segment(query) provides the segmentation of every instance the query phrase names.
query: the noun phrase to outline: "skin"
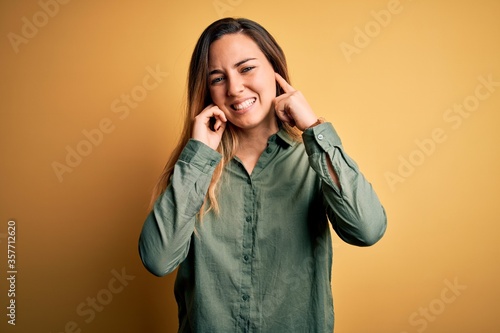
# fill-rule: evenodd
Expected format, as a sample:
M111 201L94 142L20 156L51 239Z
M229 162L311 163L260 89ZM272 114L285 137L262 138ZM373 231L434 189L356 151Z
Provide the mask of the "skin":
M318 118L301 92L296 90L278 74L274 72L272 66L255 42L249 37L243 34L238 33L224 36L211 44L209 52L209 69L208 86L213 103L205 108L194 120L192 138L201 141L213 149L217 149L228 120L237 129L240 144L236 153L250 175L261 154L267 146L267 139L279 130L275 115L285 122L303 131L316 122ZM241 110L236 110L233 105L256 100L253 104ZM282 87L284 93L276 98L276 82ZM330 172L335 180L338 179L329 162ZM215 119L214 131L210 127L211 118Z

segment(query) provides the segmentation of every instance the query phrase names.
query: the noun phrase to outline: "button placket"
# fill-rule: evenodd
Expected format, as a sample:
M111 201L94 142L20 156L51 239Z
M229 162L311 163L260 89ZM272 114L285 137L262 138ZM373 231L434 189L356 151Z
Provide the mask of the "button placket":
M240 292L241 297L240 312L240 316L242 319L242 328L246 328L251 319L251 301L250 301L252 290L252 255L254 238L253 229L254 215L256 195L251 177L247 175L246 186L244 186L244 209L242 218L243 222L243 236L241 252L241 261L242 265L241 269L243 276L242 276Z

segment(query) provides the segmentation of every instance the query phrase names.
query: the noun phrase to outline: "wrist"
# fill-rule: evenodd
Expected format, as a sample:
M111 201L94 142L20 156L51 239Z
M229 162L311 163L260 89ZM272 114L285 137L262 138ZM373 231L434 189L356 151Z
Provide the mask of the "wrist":
M323 117L319 117L314 123L304 129L305 130L312 128L316 126L325 122L325 119Z

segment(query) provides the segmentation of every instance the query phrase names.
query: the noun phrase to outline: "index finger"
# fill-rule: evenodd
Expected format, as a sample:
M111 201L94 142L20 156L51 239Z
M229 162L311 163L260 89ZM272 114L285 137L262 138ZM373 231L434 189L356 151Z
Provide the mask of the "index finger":
M276 80L281 87L285 93L290 93L295 91L295 90L280 74L276 73L275 74Z

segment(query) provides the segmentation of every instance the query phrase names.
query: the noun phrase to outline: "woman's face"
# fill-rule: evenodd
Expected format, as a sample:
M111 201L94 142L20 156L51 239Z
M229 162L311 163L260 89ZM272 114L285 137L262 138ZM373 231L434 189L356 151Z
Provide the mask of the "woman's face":
M256 43L249 37L240 33L226 35L211 44L209 51L209 76L208 81L209 89L212 100L225 114L229 122L242 129L251 129L264 126L273 130L278 130L273 109L273 102L276 96L276 84L275 73L271 65Z

